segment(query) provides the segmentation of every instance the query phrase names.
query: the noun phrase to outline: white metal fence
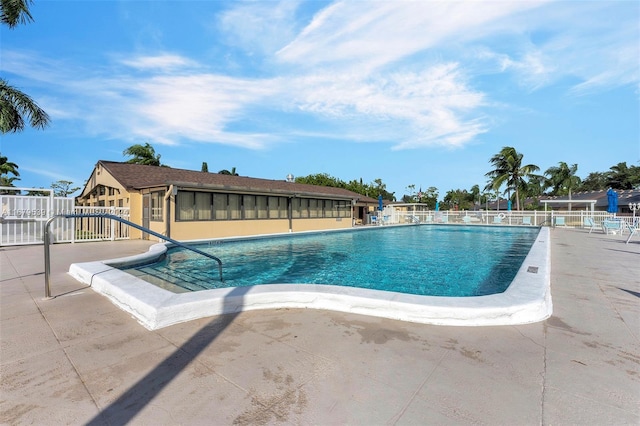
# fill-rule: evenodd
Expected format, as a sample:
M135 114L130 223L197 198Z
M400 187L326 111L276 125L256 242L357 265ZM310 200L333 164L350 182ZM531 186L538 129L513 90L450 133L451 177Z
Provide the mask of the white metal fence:
M74 199L70 198L47 196L29 196L0 194L1 215L0 220L0 246L39 244L43 242L45 224L52 216L64 214L102 214L106 213L116 215L129 220L129 208L107 207L82 207L74 206ZM129 239L129 226L101 217L58 219L51 223L52 242L72 242Z
M562 210L546 211L414 211L404 211L386 207L382 214L376 216L375 222L379 224L437 223L499 225L559 226L569 228L591 228L589 217L599 226L605 221L614 217L631 225L637 224L640 217L620 214L613 215L609 213L600 211L568 211Z

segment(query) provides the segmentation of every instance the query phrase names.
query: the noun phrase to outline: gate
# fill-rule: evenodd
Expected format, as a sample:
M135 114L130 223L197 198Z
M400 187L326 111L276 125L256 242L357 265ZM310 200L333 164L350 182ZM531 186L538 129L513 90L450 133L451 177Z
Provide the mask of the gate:
M80 207L74 206L74 198L47 196L29 196L0 194L1 213L0 218L0 246L42 244L44 237L44 228L47 220L56 215L75 214L91 214L95 215L106 214L114 215L129 220L129 208L113 207ZM125 224L109 220L99 216L87 218L72 218L56 221L51 230L52 242L73 242L129 239L129 227ZM26 188L0 187L3 190L24 190ZM27 190L50 191L36 188Z

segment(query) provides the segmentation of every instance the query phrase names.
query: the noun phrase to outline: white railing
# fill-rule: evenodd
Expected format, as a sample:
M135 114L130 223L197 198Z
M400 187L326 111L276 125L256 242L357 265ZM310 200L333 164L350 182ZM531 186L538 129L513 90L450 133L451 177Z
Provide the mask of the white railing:
M0 221L0 245L18 245L42 243L44 225L52 215L73 212L74 200L69 198L46 196L26 196L1 194L0 199L1 212Z
M606 220L614 218L620 221L632 224L640 219L631 215L612 214L600 211L537 211L419 211L415 212L392 209L385 209L381 214L377 215L377 223L382 225L389 224L402 224L419 223L460 224L505 225L544 226L574 228L591 228L590 222L586 218L592 218L598 227Z
M0 194L0 246L39 244L43 243L45 223L53 216L67 214L111 214L129 220L129 208L107 207L82 207L74 206L74 199L70 198L47 196L29 196ZM73 242L129 239L129 227L124 224L98 217L87 218L61 219L52 226L51 235L54 242Z
M87 241L116 240L129 239L129 226L120 222L113 221L103 217L88 217L60 220L60 224L64 224L72 229L73 241ZM75 214L109 214L129 221L129 208L115 207L84 207L76 206L73 212Z

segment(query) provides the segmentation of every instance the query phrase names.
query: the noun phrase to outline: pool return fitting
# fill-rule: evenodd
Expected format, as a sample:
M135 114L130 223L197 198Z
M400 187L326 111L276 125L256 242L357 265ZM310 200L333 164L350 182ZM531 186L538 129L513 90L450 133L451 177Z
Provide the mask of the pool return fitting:
M50 284L50 246L51 242L50 231L50 226L53 221L58 218L72 219L77 218L107 218L127 225L166 241L177 246L204 256L217 262L220 276L220 281L224 282L222 271L222 261L217 257L168 237L112 214L68 214L64 215L56 215L47 220L44 229L44 252L45 274L45 298L51 299Z

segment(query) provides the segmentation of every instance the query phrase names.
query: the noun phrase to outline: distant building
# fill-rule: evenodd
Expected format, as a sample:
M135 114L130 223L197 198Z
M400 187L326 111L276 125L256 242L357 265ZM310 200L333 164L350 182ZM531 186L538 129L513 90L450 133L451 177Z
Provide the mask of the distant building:
M591 201L595 201L594 206L594 211L607 211L608 203L607 190L601 190L597 191L588 191L573 193L571 197L571 210L591 210ZM618 195L618 213L623 214L632 213L628 206L631 204L640 203L640 190L635 189L631 190L615 190ZM526 208L533 206L538 206L544 209L544 200L556 201L561 200L569 200L568 195L560 196L551 196L543 195L536 199L530 198L525 199L522 205ZM567 210L569 206L569 202L560 202L556 203L550 202L547 205L548 210ZM500 200L499 210L507 210L508 206L508 202L505 198ZM498 203L494 201L488 203L488 210L498 210ZM487 208L483 203L482 208ZM511 207L515 210L515 204Z
M154 166L105 161L98 161L82 192L76 199L77 204L83 206L114 207L129 207L132 222L171 238L181 240L205 239L222 237L349 228L356 222L361 223L367 213L376 209L379 201L344 189L295 183L290 175L284 180L271 180ZM141 231L131 230L131 238L143 238Z
M594 208L595 211L607 211L608 203L607 190L600 190L598 191L589 191L574 193L571 198L571 206L572 210L581 210L590 209L590 200L595 201ZM634 203L640 203L640 190L614 190L618 195L618 209L617 213L624 214L633 212L629 208L629 204ZM558 210L568 210L568 203L548 203L549 209ZM543 200L569 200L569 196L543 196L539 198L541 205Z

